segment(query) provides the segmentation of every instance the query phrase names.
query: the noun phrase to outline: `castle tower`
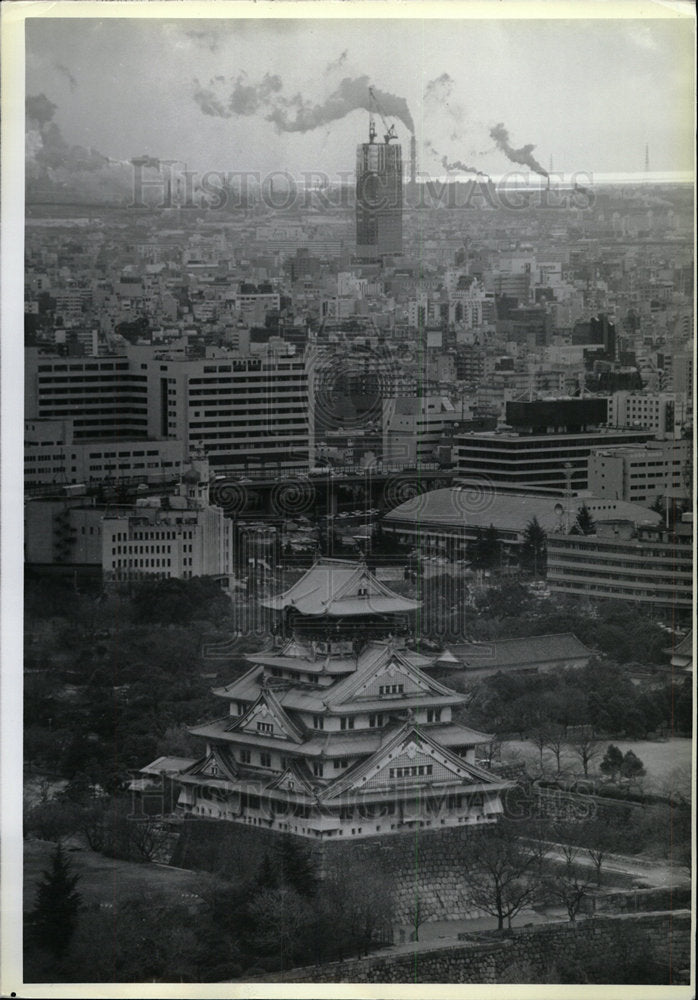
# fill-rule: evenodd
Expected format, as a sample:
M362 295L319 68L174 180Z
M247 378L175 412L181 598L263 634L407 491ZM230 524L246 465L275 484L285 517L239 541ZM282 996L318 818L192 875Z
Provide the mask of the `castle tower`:
M288 591L262 603L285 619L293 634L274 647L246 655L251 668L235 681L212 692L228 705L228 715L190 730L205 741L204 756L181 769L174 779L181 789L176 811L183 816L215 818L316 839L376 837L428 827L478 826L496 822L502 811L501 793L508 784L475 763L476 747L493 739L454 719L453 712L466 698L430 677L431 659L408 650L401 634L420 604L392 592L361 563L322 558ZM158 761L144 768L144 773L157 773Z

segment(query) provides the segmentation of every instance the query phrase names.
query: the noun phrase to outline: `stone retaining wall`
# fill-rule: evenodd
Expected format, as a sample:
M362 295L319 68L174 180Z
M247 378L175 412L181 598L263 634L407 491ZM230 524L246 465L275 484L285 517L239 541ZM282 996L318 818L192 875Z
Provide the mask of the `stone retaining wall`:
M669 911L684 908L690 908L691 902L691 891L690 884L678 887L666 887L642 889L609 893L602 893L589 897L583 901L583 910L599 913L612 913L662 911Z
M524 981L515 977L523 972L532 977L547 977L557 961L566 961L579 949L603 956L608 963L622 964L629 955L647 958L654 962L663 982L670 984L687 983L687 971L690 967L691 913L687 909L668 913L628 914L593 918L572 924L548 924L517 930L512 936L481 933L475 938L456 946L391 955L291 970L285 973L267 974L261 982L436 983L485 984Z
M462 867L458 861L459 849L467 839L487 833L487 828L456 827L433 830L421 830L353 840L317 842L298 836L299 843L308 849L317 863L321 876L326 876L338 863L355 863L368 872L373 868L388 876L394 886L394 924L411 924L414 901L418 894L422 911L430 913L432 919L452 919L476 916L480 913L467 905ZM184 822L170 862L180 867L218 872L234 880L247 878L257 870L266 852L272 853L279 840L278 832L217 820L192 819Z

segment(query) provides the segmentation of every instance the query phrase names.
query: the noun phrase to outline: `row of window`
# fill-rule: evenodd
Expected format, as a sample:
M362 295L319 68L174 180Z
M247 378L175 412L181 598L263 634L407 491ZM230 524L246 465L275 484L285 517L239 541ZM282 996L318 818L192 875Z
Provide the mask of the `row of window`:
M429 765L412 765L401 767L390 768L390 779L409 777L422 776L431 776L433 771L433 767L430 763Z
M38 372L45 372L72 371L94 370L107 371L122 370L126 370L130 367L128 362L120 362L118 363L108 362L96 363L74 364L69 365L63 364L50 364L38 365Z
M554 580L554 590L566 589L575 592L594 592L599 596L611 594L618 594L627 595L636 600L647 599L651 601L662 601L679 606L690 606L691 598L689 590L683 595L674 588L661 593L656 590L642 590L634 588L611 586L607 584L596 584L579 581Z
M615 558L607 560L602 559L603 553L595 554L596 558L590 560L589 556L579 555L549 553L548 560L550 566L564 565L569 567L570 571L576 571L577 566L592 566L599 571L614 573L626 570L637 575L641 572L650 572L655 573L661 571L671 572L680 571L683 563L686 571L690 570L690 565L686 560L681 561L667 553L663 555L668 561L663 562L653 561L649 563L640 557L629 560Z
M222 396L229 399L232 395L239 396L262 396L273 392L281 398L288 398L288 394L304 388L305 382L297 377L287 376L281 376L276 380L250 384L249 381L242 384L224 388L189 389L189 396L190 400L194 397L208 397ZM293 385L282 386L278 384L279 381L292 382ZM176 390L170 389L167 394L175 396Z
M127 569L134 569L143 568L154 569L171 568L171 558L151 559L125 559L118 558L113 558L114 570ZM184 559L184 564L190 564L191 560Z

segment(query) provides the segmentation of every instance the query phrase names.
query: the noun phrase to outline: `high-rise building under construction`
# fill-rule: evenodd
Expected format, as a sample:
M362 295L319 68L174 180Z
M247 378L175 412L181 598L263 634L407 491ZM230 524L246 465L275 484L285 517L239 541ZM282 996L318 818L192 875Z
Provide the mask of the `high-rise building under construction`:
M371 117L368 142L357 146L356 177L356 255L359 260L378 261L384 256L402 253L402 222L403 202L402 149L398 143L390 143L395 138L394 127L387 128L383 143L376 142L375 123Z

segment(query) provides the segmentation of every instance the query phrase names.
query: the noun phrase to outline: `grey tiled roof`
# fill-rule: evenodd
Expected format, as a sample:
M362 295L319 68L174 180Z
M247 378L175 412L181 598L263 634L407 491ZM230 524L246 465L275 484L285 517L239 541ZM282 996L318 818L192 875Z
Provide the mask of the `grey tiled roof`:
M466 667L486 669L497 669L540 664L552 661L590 657L592 652L572 633L563 633L520 638L515 638L488 642L453 645L448 648Z

